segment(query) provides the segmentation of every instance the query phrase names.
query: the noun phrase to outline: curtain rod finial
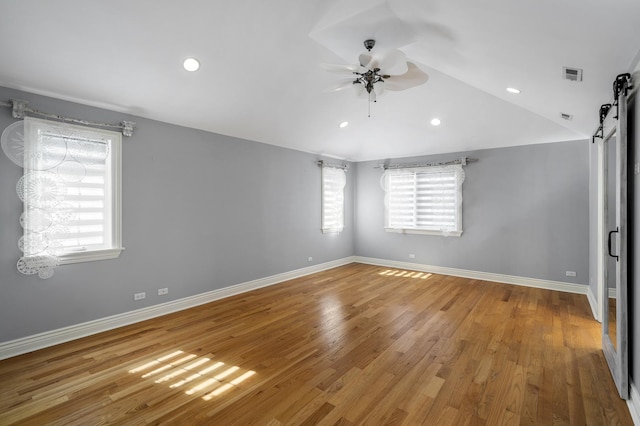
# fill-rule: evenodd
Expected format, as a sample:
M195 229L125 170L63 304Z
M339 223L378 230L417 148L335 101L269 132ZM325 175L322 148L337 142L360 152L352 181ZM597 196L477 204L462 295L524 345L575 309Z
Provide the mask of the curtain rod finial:
M12 107L12 114L13 118L22 119L26 116L25 115L24 112L27 105L27 101L15 99L11 99Z
M122 134L129 137L132 136L134 127L136 123L135 122L127 121L122 121Z

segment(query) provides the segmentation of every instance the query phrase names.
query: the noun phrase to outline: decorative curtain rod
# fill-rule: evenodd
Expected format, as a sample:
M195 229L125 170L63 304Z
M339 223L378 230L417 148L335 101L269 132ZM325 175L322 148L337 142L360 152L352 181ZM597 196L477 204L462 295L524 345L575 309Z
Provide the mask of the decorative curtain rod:
M23 119L27 113L53 119L82 125L91 126L121 129L123 136L132 136L135 123L130 121L123 121L119 124L99 123L86 120L82 120L55 114L46 113L27 106L27 101L14 99L10 99L9 102L0 102L0 106L12 107L12 117L18 119Z
M451 165L455 165L459 164L464 166L468 163L475 162L479 160L476 158L472 158L462 157L459 159L446 162L432 163L406 164L387 165L383 164L378 164L375 168L387 170L392 169L414 168L427 167L431 167Z
M348 165L346 164L329 163L322 160L318 160L317 162L316 160L316 164L321 167L330 167L335 168L342 169L346 171L348 169Z

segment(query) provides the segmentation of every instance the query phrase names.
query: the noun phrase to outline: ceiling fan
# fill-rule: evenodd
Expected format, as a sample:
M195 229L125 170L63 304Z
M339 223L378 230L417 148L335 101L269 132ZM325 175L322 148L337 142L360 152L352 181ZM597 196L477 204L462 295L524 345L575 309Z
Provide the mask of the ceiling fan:
M375 45L375 39L366 39L363 44L368 51L359 55L359 65L348 65L322 64L325 70L338 73L351 73L351 77L340 82L329 91L339 91L353 87L358 96L368 98L369 102L375 102L386 90L397 91L405 90L426 83L428 79L428 75L417 67L414 63L407 61L406 55L402 51L394 49L384 50L373 53L371 51Z

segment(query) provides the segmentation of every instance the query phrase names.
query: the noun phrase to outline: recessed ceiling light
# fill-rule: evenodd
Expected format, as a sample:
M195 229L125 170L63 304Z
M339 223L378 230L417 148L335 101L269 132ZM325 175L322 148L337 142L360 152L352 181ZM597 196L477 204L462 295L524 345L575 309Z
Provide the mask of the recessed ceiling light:
M506 90L511 93L518 94L522 92L518 89L512 87L508 87Z
M195 71L199 69L200 65L199 61L195 58L188 58L184 60L183 65L184 69L191 72Z
M340 129L341 128L344 128L348 126L349 124L349 122L348 121L344 121L339 124Z
M430 122L431 125L435 126L439 126L441 124L441 120L437 118L433 118Z

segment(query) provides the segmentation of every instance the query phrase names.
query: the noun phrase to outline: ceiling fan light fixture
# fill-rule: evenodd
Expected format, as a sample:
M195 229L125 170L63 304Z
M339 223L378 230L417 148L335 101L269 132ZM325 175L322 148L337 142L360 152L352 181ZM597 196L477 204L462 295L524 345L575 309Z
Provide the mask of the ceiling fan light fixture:
M332 92L353 86L356 96L368 99L369 104L374 102L387 91L401 91L427 83L428 75L415 64L407 60L406 53L396 49L385 49L379 52L371 52L376 43L374 39L366 39L363 44L367 51L359 55L357 65L346 65L322 64L324 69L331 72L338 72L351 77L338 84Z
M511 87L507 87L506 90L511 93L515 94L519 94L522 92L519 89Z
M191 72L197 71L199 69L200 65L199 61L195 58L191 57L187 58L183 61L183 68L188 71Z

